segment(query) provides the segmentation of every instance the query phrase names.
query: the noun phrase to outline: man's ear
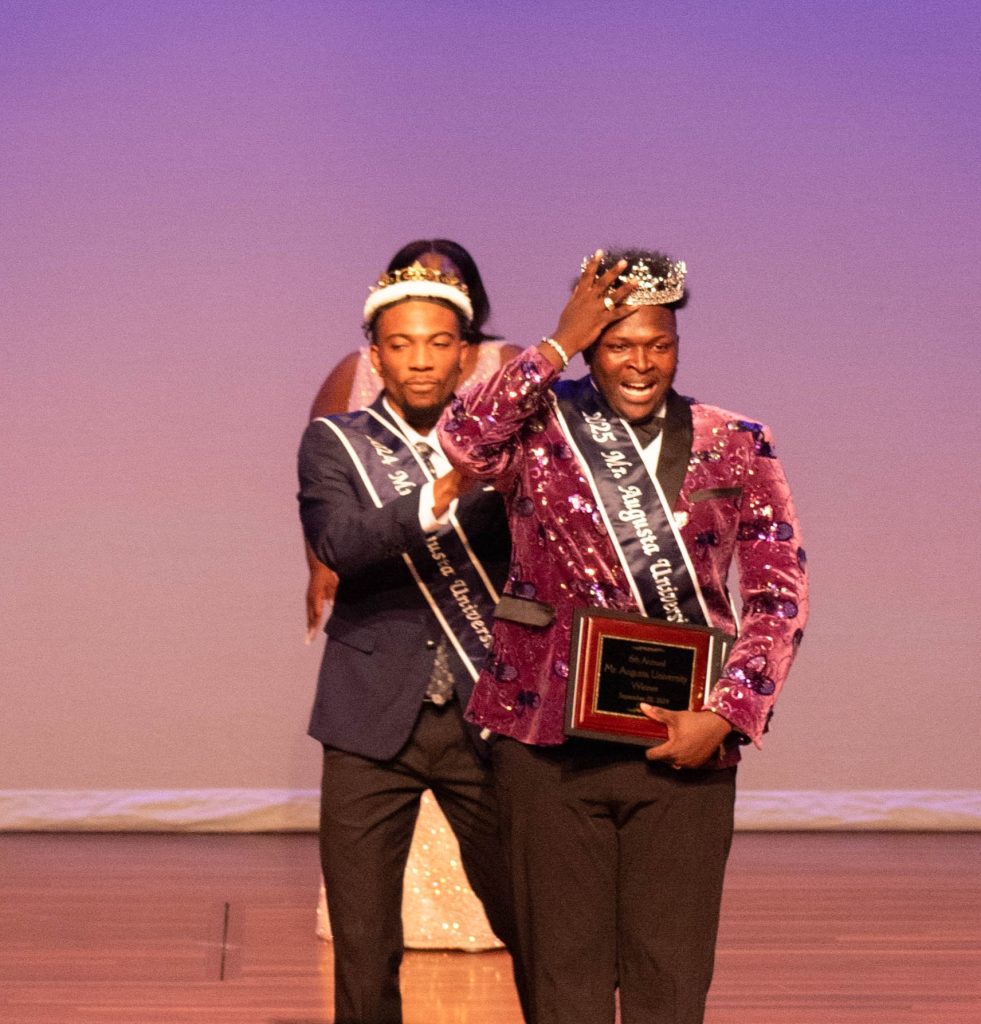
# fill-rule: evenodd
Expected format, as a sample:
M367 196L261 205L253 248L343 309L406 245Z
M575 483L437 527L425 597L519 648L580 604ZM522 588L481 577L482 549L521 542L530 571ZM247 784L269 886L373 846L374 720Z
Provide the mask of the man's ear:
M369 357L374 374L380 375L381 371L381 364L379 348L377 344L373 340L369 346Z

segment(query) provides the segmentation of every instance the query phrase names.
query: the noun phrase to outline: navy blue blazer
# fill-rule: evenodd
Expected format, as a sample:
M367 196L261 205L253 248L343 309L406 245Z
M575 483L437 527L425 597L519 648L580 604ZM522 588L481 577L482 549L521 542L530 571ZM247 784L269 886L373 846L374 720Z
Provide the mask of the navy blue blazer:
M313 420L304 433L299 452L300 510L305 536L316 556L336 572L340 580L332 612L325 626L327 637L308 734L325 744L375 759L392 758L406 742L419 714L442 630L401 558L403 551L422 560L429 557L418 515L418 490L376 508L340 441L327 425ZM476 488L461 498L457 515L496 589L500 590L506 578L511 547L503 502L496 492ZM465 707L474 684L453 649L449 651L459 699Z

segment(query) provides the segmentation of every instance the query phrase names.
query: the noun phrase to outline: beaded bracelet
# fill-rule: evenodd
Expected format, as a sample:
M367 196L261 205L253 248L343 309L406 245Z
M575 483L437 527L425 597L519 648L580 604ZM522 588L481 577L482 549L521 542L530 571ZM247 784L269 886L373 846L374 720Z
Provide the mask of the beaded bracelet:
M558 355L562 362L562 369L564 370L569 367L570 359L563 348L554 338L545 336L541 339L542 343L551 347Z

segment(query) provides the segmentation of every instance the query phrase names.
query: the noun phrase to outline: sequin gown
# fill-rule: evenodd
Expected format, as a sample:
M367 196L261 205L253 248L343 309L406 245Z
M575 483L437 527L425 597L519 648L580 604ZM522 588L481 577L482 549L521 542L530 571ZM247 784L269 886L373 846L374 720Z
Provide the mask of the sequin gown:
M457 840L431 793L427 791L422 797L419 814L406 868L402 910L405 947L417 949L447 949L477 951L499 948L503 945L492 932L480 903L470 887L462 868ZM351 410L372 404L380 389L380 379L372 372L367 348L360 349L349 404ZM467 385L486 381L499 369L501 342L484 341L480 346L474 371L467 379ZM322 881L317 912L317 936L330 940L330 930L325 888Z

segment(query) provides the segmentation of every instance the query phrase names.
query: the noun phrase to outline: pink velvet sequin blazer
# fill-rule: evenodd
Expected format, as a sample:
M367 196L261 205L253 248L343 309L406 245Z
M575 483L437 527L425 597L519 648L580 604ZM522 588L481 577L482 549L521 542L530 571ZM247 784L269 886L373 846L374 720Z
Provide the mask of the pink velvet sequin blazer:
M477 724L530 744L561 744L573 609L589 605L623 611L637 610L585 476L560 427L551 390L558 374L534 348L514 358L487 382L466 390L448 409L440 426L441 442L449 460L467 473L493 482L506 498L514 551L505 592L549 604L557 611L553 624L542 627L497 620L492 654L478 681L467 714ZM739 741L759 744L803 634L807 613L806 561L791 495L767 427L733 413L670 394L657 474L693 564L712 624L737 637L723 674L706 702L736 728L718 765L737 762ZM738 628L726 585L731 564L736 564L743 613Z

